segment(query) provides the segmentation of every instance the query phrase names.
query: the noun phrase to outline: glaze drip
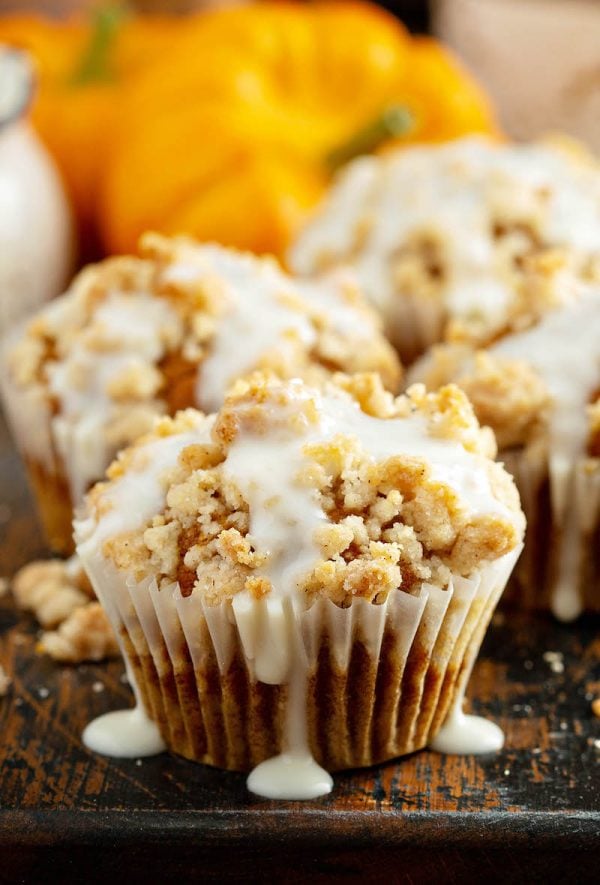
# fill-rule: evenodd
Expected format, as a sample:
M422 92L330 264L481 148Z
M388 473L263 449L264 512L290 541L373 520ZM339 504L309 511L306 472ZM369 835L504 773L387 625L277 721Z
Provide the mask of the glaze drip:
M147 715L141 705L136 705L133 709L109 712L91 721L82 734L83 743L92 751L106 756L125 758L138 758L156 755L166 750L166 746L155 723Z
M456 755L479 755L498 752L504 746L504 733L496 724L482 717L464 713L462 709L462 697L459 704L455 704L441 729L429 744L429 748L437 752Z

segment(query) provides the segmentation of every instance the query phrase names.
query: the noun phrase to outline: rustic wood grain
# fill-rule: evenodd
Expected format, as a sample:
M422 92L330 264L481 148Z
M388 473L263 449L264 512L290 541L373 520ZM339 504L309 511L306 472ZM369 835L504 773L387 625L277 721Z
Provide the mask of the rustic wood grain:
M244 776L210 769L166 754L145 760L109 760L86 751L79 734L92 716L132 703L121 663L60 668L36 652L36 625L15 611L9 597L0 598L0 662L14 680L5 699L0 699L0 882L77 881L102 882L112 875L127 881L274 881L293 882L367 879L371 882L472 882L596 881L600 849L599 750L600 721L591 714L590 700L600 694L600 619L588 619L571 628L509 612L496 617L470 684L471 709L496 719L506 731L506 748L489 757L452 757L423 752L374 769L337 775L332 795L306 804L261 801L246 791ZM0 574L8 575L43 548L18 460L0 427ZM564 673L554 673L542 656L547 649L564 654Z

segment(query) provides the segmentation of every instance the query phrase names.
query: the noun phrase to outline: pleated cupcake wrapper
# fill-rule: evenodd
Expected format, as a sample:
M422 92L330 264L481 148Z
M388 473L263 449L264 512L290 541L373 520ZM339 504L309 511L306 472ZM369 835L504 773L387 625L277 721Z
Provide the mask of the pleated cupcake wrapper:
M386 322L386 332L395 345L404 364L409 364L433 345L439 342L442 338L448 316L442 295L425 297L420 293L403 292L392 298Z
M547 455L540 447L501 452L499 456L516 481L527 520L527 531L524 549L505 597L506 602L528 609L550 609L567 621L583 610L600 611L600 459L580 458L571 463L549 462Z
M214 607L205 605L199 594L183 597L177 584L159 590L154 580L131 581L111 567L99 556L82 556L85 567L121 641L147 712L156 721L169 748L185 757L224 768L245 770L290 747L290 674L302 670L303 710L308 744L317 761L330 770L373 764L424 747L440 728L454 700L461 698L487 625L519 553L515 551L487 567L474 579L455 578L447 590L423 584L417 596L397 590L380 606L357 599L345 610L324 599L306 609L289 599L268 598L256 601L242 596Z
M16 330L0 346L0 391L6 416L14 439L27 468L29 478L44 531L49 544L56 552L71 553L73 549L72 532L72 505L70 489L63 462L55 447L52 435L52 413L50 403L40 384L25 388L15 386L6 366L7 353L23 333Z

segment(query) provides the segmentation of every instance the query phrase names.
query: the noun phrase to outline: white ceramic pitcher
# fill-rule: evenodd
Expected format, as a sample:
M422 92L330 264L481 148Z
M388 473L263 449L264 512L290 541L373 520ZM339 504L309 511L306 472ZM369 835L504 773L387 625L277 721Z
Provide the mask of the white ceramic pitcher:
M25 53L0 45L0 334L4 334L13 323L34 309L45 300L59 293L65 286L73 261L73 232L68 205L59 177L49 156L38 140L27 119L27 113L34 86L34 78L31 64Z

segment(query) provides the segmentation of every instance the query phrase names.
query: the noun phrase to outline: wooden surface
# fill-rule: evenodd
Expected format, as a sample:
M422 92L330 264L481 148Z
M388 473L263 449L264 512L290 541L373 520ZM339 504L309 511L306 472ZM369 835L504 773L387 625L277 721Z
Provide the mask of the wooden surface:
M470 686L471 708L498 721L506 731L506 748L496 756L458 758L423 752L375 769L337 775L331 796L308 803L262 802L246 792L244 776L217 771L166 754L146 760L110 760L87 752L80 743L81 730L91 717L132 702L120 663L62 668L35 654L36 625L14 611L9 597L0 598L0 661L14 680L7 697L0 701L0 882L105 881L114 875L120 881L319 882L332 880L382 882L476 882L597 881L600 856L600 721L592 716L589 700L600 693L600 621L589 620L569 628L545 619L532 620L507 612L495 619ZM0 574L9 575L20 564L43 549L32 515L19 462L0 428ZM564 673L554 672L544 657L546 650L564 654Z

